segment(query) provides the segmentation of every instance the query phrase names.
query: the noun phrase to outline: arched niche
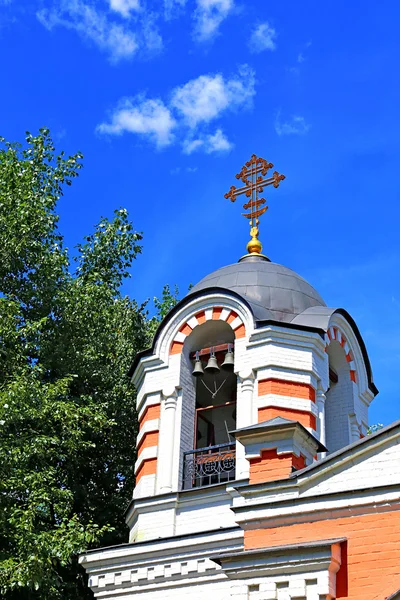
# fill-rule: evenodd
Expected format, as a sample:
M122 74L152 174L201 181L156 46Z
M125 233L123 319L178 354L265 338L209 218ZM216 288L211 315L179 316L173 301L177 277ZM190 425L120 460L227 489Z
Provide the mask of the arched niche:
M183 473L183 458L185 452L234 443L233 438L228 433L236 427L236 409L237 377L233 368L226 370L221 367L229 348L234 354L235 333L229 323L221 320L209 320L196 326L186 338L182 349L180 370L182 394L181 431L181 463L180 472L182 481ZM220 369L217 373L209 373L206 368L211 352L215 352ZM204 375L197 377L192 375L197 351L203 366Z
M354 401L353 382L350 375L350 365L346 357L346 352L338 340L332 340L327 348L328 359L329 363L329 386L326 396L325 416L326 430L326 445L329 452L333 452L343 447L351 442L349 419L349 414L353 413L354 409Z

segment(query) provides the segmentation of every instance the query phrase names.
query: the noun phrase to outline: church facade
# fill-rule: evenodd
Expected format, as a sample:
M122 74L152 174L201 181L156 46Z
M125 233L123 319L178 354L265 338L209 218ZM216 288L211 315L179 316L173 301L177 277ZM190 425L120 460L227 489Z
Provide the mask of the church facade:
M137 357L130 373L136 388L140 431L137 439L136 486L126 516L130 539L125 545L89 551L79 559L89 575L89 585L97 599L154 600L190 598L194 600L331 600L338 598L377 600L400 598L400 421L368 436L368 407L377 393L365 345L353 319L345 310L327 307L318 292L292 270L269 261L255 245L237 264L221 268L205 278L167 315L156 334L152 348Z

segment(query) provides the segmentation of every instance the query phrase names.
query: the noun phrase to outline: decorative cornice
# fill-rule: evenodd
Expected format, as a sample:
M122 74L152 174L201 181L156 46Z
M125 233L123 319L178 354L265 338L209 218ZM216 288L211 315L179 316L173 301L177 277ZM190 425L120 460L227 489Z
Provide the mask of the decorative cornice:
M307 572L312 565L312 571L324 570L336 573L341 564L340 549L340 544L346 541L346 538L334 538L334 539L272 547L222 554L211 559L221 566L225 574L231 579L237 579L274 576L295 573ZM331 567L334 562L334 568Z

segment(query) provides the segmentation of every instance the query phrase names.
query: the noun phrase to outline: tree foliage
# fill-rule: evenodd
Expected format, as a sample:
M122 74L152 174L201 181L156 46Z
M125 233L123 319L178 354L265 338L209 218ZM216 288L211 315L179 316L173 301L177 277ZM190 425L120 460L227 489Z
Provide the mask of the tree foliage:
M48 131L43 128L37 136L28 135L24 147L1 140L0 152L0 428L0 595L6 599L41 600L73 599L90 597L83 574L77 563L77 554L90 546L113 544L127 541L123 513L132 495L135 438L136 434L135 391L128 381L126 374L134 354L148 345L151 332L144 307L121 294L121 285L133 260L141 250L141 236L134 231L125 210L116 210L113 220L103 219L78 248L77 257L71 258L58 228L57 202L82 168L82 155L57 155Z
M168 313L179 301L179 288L175 285L172 290L169 284L165 284L163 288L162 293L160 298L154 296L153 300L156 312L148 324L149 330L149 335L152 340L161 322Z

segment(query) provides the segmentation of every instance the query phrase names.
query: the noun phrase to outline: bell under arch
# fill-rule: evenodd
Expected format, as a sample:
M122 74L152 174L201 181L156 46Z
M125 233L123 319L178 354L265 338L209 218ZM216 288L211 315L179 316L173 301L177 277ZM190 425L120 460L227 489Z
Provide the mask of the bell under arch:
M209 320L194 328L190 334L185 340L183 351L184 355L206 347L214 347L220 345L229 343L233 344L235 339L235 335L230 325L226 321L218 320Z
M237 378L233 363L224 366L225 358L228 352L234 354L235 333L229 323L221 320L209 320L195 327L185 340L181 357L181 384L184 389L182 400L181 443L181 456L180 475L183 488L215 483L228 478L234 478L234 469L229 473L213 473L209 475L202 473L197 477L187 478L189 464L192 473L195 462L197 470L203 461L202 457L214 452L225 452L236 445L229 432L236 428L236 419ZM196 377L193 373L196 357L202 366L201 371ZM210 370L207 366L212 362L218 365L216 369Z

